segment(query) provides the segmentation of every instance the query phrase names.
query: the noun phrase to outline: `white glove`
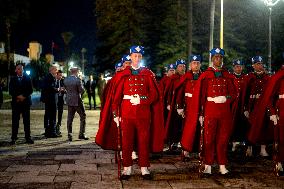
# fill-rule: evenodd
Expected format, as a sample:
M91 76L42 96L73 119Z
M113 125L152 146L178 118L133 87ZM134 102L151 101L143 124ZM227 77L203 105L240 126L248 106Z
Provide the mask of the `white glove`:
M119 126L120 117L116 117L115 116L114 121L117 125L118 128Z
M182 109L177 109L178 116L179 115L180 115L184 114L184 110Z
M277 125L279 118L277 115L271 115L270 118L270 120L274 122L274 125Z
M199 121L201 126L203 126L204 120L204 116L199 116Z
M134 94L136 95L133 95L131 99L130 98L130 102L133 104L131 105L136 105L140 104L140 96L138 94Z
M226 101L226 97L224 96L217 96L219 97L214 97L213 101L216 103L225 103Z
M249 112L247 111L245 111L244 114L246 118L249 118Z
M170 109L170 105L167 105L167 110L170 111L171 107Z
M185 117L184 110L182 109L177 109L177 111L178 115L182 116L184 118Z

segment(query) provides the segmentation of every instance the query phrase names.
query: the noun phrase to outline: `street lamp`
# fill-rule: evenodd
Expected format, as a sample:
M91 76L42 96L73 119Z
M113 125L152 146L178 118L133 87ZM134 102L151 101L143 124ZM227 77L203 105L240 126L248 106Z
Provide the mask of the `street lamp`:
M276 5L280 0L272 1L274 0L262 0L264 3L269 9L269 29L268 44L268 71L271 75L271 19L272 11L272 7Z
M224 34L223 30L224 26L223 28L224 24L223 21L223 0L221 0L221 17L220 21L221 19L220 24L220 48L224 49L223 48L223 44L224 46L223 41L223 34Z

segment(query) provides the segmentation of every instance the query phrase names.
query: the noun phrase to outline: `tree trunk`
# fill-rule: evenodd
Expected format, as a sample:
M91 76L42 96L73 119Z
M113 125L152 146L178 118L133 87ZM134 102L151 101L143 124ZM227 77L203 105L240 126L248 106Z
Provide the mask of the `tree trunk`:
M188 35L188 44L187 51L188 49L187 54L188 56L191 55L192 51L192 29L193 25L192 20L192 0L188 0L188 4L187 17Z

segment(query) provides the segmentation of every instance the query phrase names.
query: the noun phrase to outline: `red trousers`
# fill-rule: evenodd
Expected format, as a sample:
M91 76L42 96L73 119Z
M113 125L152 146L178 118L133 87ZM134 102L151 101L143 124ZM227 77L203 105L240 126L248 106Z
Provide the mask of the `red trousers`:
M232 120L230 116L223 116L222 118L208 117L205 116L204 125L204 146L205 164L210 165L214 163L215 150L216 152L216 156L217 162L219 165L223 165L227 164L227 150L230 137L232 130Z
M133 165L132 156L132 152L134 148L134 144L138 145L137 146L139 159L138 160L138 165L141 167L149 167L150 165L149 160L150 146L149 148L150 132L150 119L130 119L122 118L121 124L122 134L122 150L123 166L126 167L131 166Z
M277 155L279 155L278 160L282 162L284 162L284 112L282 116L280 113L279 119L280 118L276 127L278 127L278 140L279 144L278 146L279 150L279 154Z

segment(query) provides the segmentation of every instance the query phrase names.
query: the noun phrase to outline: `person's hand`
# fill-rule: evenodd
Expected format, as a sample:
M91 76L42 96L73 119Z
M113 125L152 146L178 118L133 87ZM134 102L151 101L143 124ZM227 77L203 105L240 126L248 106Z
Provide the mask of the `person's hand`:
M244 114L246 118L249 118L249 112L247 111L245 111Z
M130 98L130 102L133 104L131 105L136 105L140 104L140 96L138 94L134 94L136 95L133 95L131 99Z
M167 105L167 110L170 111L171 107L170 109L170 105Z
M203 126L204 120L204 116L199 116L199 121L201 126Z
M274 122L274 125L277 125L279 118L277 115L271 115L270 118L270 120Z
M17 100L17 102L21 102L25 100L26 97L22 96L24 95L18 95L17 98L16 102Z
M185 117L184 110L182 109L177 109L177 111L178 115L182 116L184 118Z
M119 126L120 117L115 117L114 120L114 121L116 124L118 128Z

